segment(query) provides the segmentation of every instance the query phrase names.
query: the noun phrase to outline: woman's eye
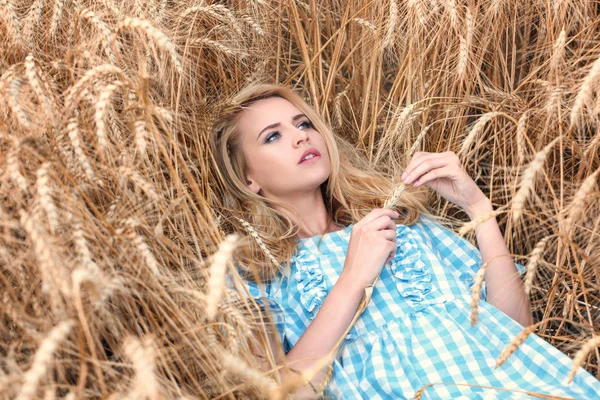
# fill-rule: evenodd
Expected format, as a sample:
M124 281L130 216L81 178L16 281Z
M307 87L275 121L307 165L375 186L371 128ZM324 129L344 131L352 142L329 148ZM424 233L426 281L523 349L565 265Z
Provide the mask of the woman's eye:
M311 127L311 123L309 121L305 121L301 123L298 127L299 128L303 126L305 126L304 130L305 129L309 128Z
M266 140L264 141L269 142L273 141L270 139L276 136L276 135L280 135L279 132L275 132L267 136Z

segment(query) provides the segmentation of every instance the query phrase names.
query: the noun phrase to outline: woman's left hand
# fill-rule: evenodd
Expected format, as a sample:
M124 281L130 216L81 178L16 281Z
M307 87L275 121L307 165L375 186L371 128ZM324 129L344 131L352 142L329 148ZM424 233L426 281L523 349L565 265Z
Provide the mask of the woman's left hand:
M474 181L463 168L455 152L448 151L441 153L416 152L408 164L406 169L402 176L404 183L419 186L424 185L438 192L441 196L462 208L472 219L481 212L492 211L491 203Z

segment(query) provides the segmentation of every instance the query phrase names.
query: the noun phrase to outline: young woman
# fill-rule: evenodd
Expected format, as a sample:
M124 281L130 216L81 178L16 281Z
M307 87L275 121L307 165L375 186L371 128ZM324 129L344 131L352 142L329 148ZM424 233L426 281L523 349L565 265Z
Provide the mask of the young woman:
M573 361L539 337L532 334L502 366L494 368L499 354L524 327L532 323L531 311L517 270L494 217L475 228L479 250L441 225L425 209L424 185L461 207L472 219L492 211L491 203L462 168L454 153L415 153L401 177L406 188L391 209L382 207L399 183L370 166L349 144L333 134L317 113L291 89L269 85L256 85L244 88L221 114L210 143L222 185L223 215L230 229L241 233L249 229L260 235L261 246L248 234L245 249L236 255L250 294L263 304L265 299L276 322L277 334L270 337L282 344L287 365L302 372L331 351L348 329L366 288L379 276L373 288L371 301L344 338L333 363L333 370L324 393L336 399L385 399L412 398L420 387L435 383L423 392L424 398L527 398L525 391L578 398L592 398L600 392L600 382L581 368L570 385L565 382ZM478 322L472 327L469 320L472 279L484 262L488 262ZM313 381L317 386L326 373L323 368ZM308 397L315 392L306 386L301 397ZM272 342L274 356L280 354Z

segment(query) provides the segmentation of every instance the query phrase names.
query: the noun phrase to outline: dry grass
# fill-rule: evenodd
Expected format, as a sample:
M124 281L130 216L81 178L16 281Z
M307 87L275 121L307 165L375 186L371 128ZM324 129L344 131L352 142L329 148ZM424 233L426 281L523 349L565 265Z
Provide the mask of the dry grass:
M257 316L258 309L233 289L223 288L223 264L210 266L225 236L216 222L214 187L206 141L218 104L248 81L276 81L299 89L338 131L380 167L398 176L413 151L462 151L462 162L494 204L510 250L530 266L527 281L536 322L534 332L570 356L582 348L575 361L599 378L600 274L599 108L600 26L595 2L459 2L375 0L278 2L267 0L169 2L120 0L80 1L0 0L0 294L0 392L4 398L140 398L243 398L282 397L294 387L277 387L278 375L242 367L256 364L250 349L258 344L249 331L270 326ZM458 225L465 222L464 213L432 194L430 206ZM462 230L473 241L473 223Z

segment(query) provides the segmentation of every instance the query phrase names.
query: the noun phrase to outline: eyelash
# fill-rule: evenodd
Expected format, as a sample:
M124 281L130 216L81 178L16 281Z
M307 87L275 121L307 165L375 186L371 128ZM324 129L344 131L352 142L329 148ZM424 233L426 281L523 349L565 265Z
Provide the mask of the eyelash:
M265 142L268 143L272 141L270 139L277 134L280 135L280 133L276 131L272 133L266 137ZM298 127L304 124L306 124L309 129L312 125L310 121L302 121L298 126Z

